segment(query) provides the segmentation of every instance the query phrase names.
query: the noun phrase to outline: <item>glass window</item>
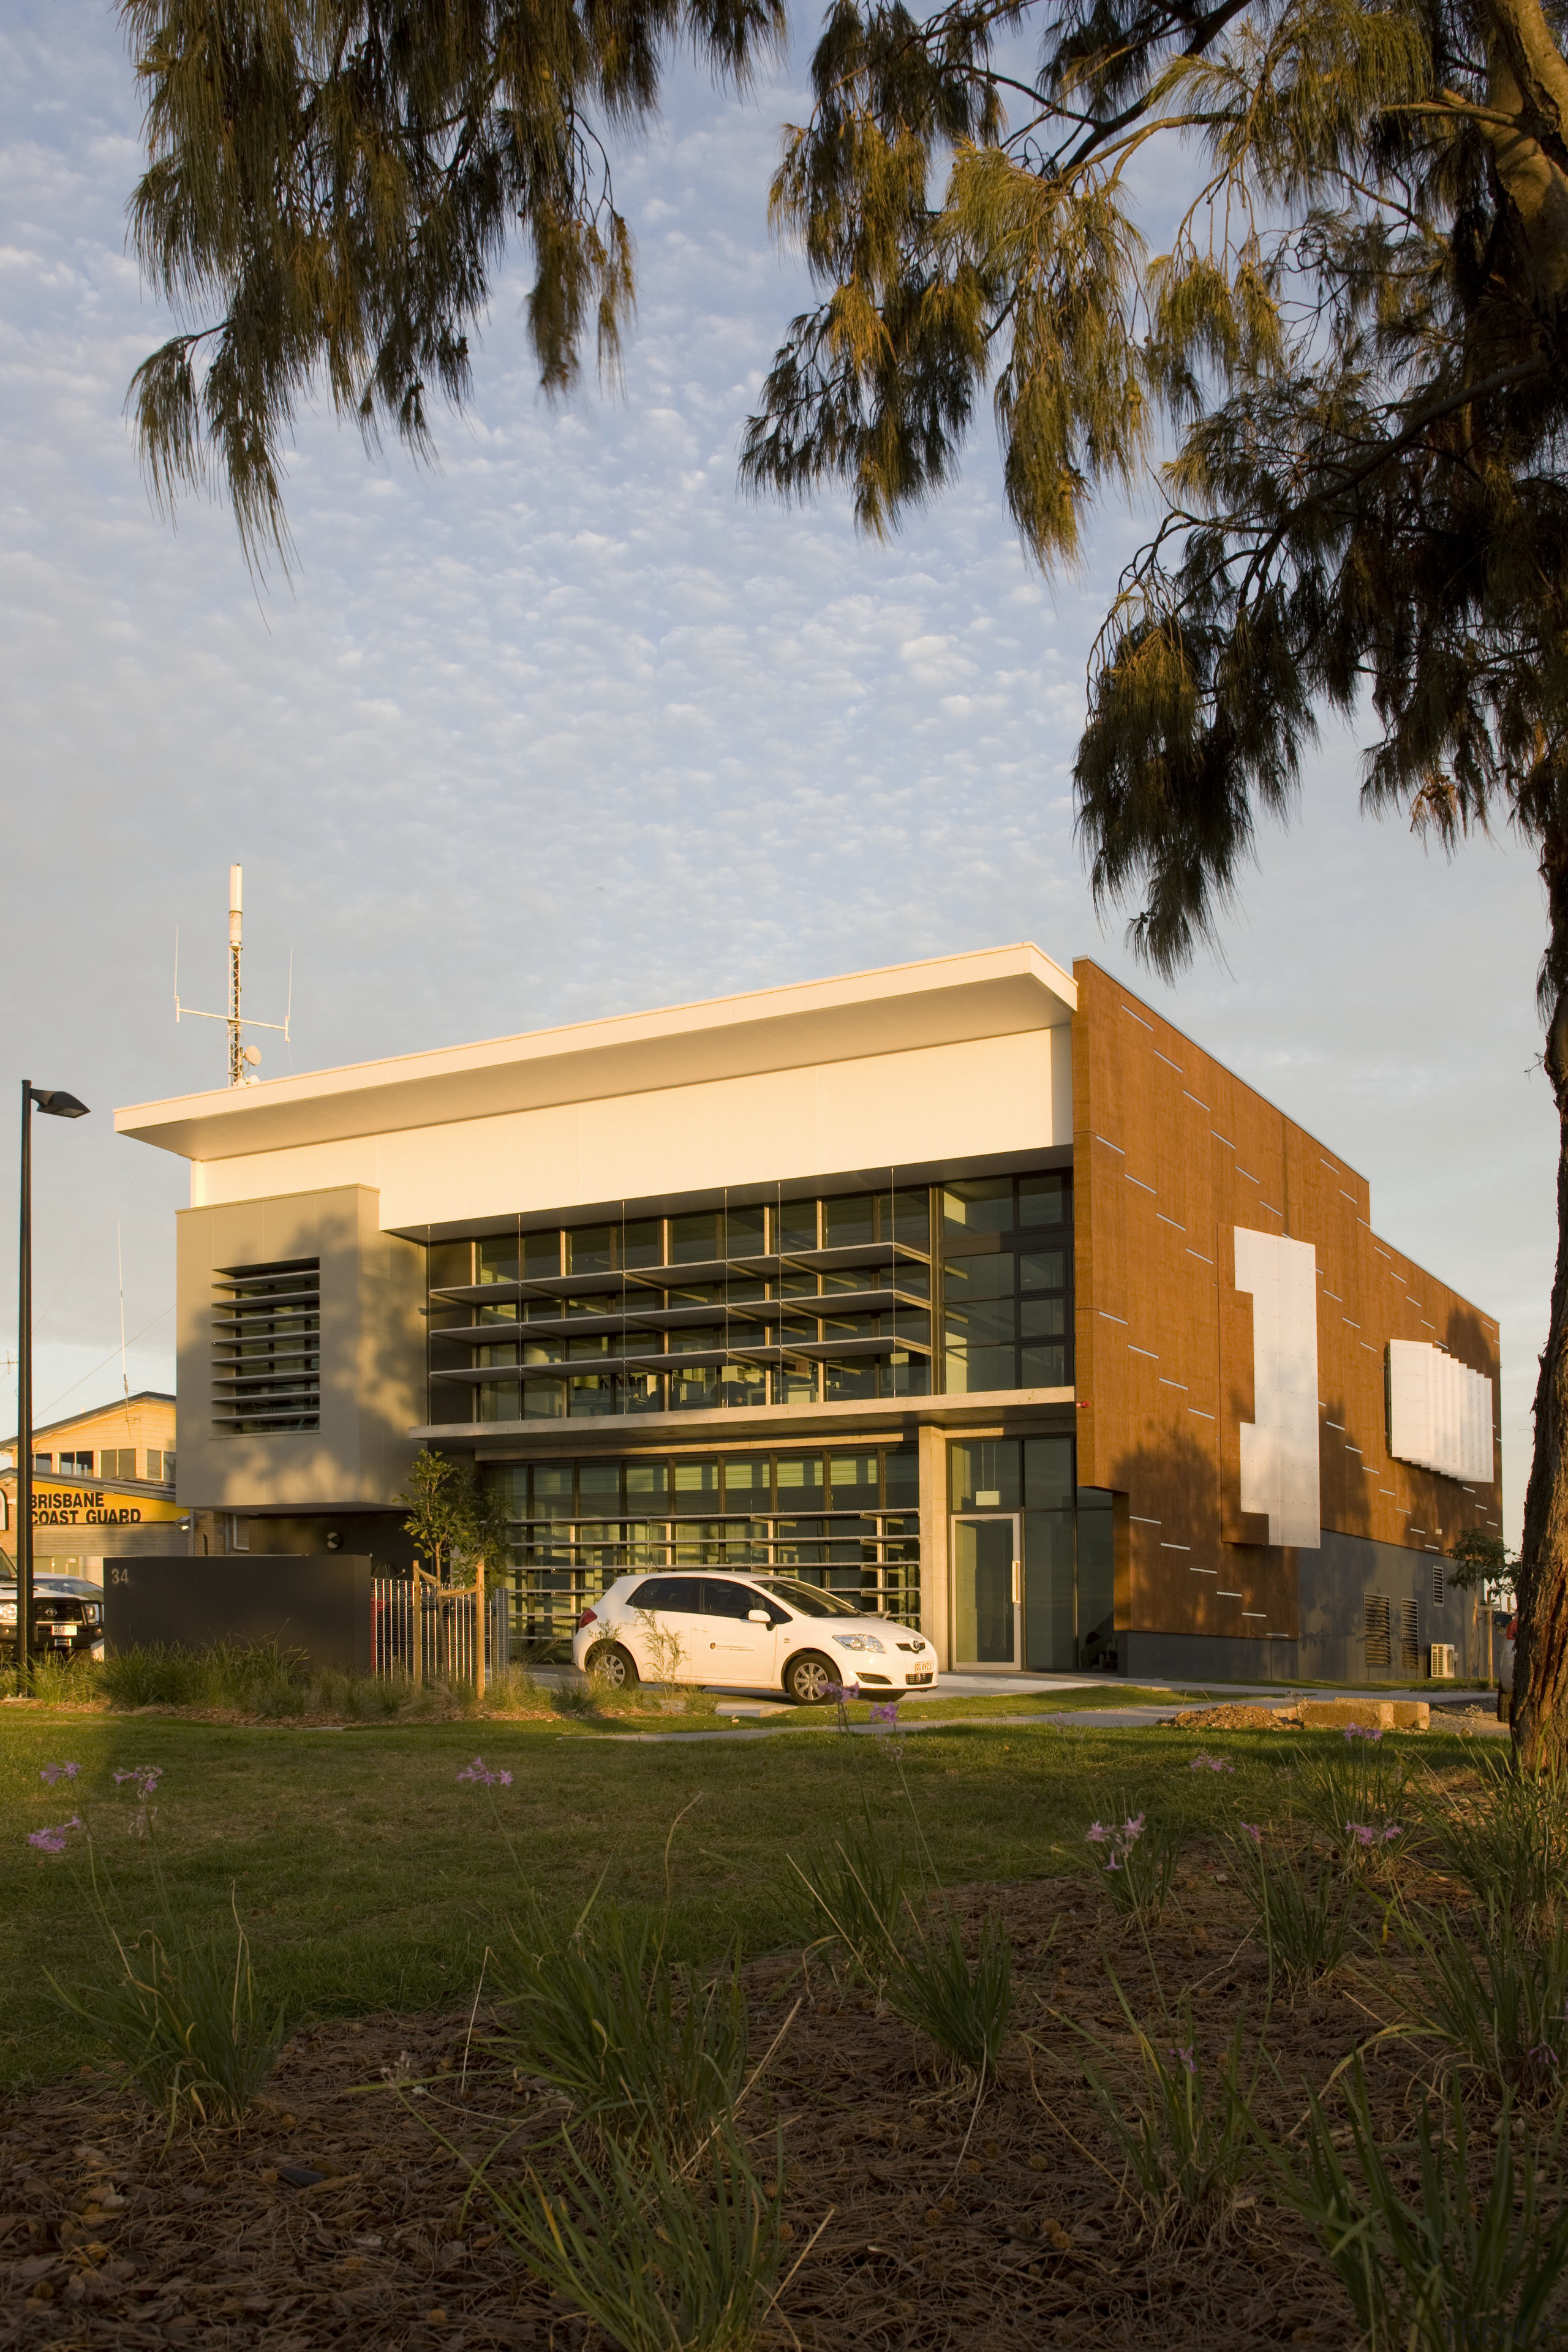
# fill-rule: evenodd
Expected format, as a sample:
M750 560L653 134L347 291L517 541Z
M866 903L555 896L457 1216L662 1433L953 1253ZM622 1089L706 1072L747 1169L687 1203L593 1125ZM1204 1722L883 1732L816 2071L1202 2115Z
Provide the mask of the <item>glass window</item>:
M1064 1337L1066 1329L1066 1300L1060 1297L1026 1299L1022 1304L1019 1311L1021 1337L1026 1340Z
M478 1387L478 1419L481 1422L510 1422L521 1418L521 1398L519 1384L515 1382L482 1382Z
M668 1465L661 1461L631 1461L626 1464L625 1473L626 1505L628 1510L639 1513L660 1513L668 1507Z
M519 1251L517 1236L513 1235L480 1238L477 1246L477 1281L481 1284L517 1281L519 1274Z
M1074 1501L1073 1471L1073 1439L1065 1435L1024 1440L1024 1497L1031 1509L1071 1508Z
M1018 1225L1024 1228L1060 1225L1067 1222L1069 1180L1064 1171L1056 1171L1025 1175L1019 1181Z
M947 1259L944 1264L944 1281L949 1307L973 1300L1012 1299L1016 1280L1016 1260L1010 1253L997 1251Z
M752 1457L729 1457L723 1465L725 1509L731 1512L766 1512L771 1507L772 1485L772 1465L770 1455Z
M722 1256L722 1222L719 1213L711 1212L669 1219L670 1262L674 1264L694 1263L716 1260Z
M615 1267L616 1231L608 1224L569 1230L565 1236L567 1274L611 1271Z
M573 1417L604 1417L616 1415L620 1410L620 1383L612 1376L591 1376L571 1379L566 1384L569 1391L568 1412Z
M584 1461L578 1465L580 1513L583 1517L618 1517L621 1509L621 1464L617 1461Z
M720 1381L718 1367L711 1365L699 1365L689 1369L682 1368L672 1370L668 1377L670 1410L677 1411L717 1409L720 1402Z
M701 1580L694 1577L657 1577L644 1580L629 1596L628 1605L634 1609L699 1614L701 1608Z
M734 1410L764 1405L768 1402L767 1371L763 1366L727 1364L722 1368L720 1381L720 1402L722 1408Z
M566 1408L565 1391L563 1382L535 1381L524 1384L522 1418L527 1419L558 1418L564 1416Z
M1021 1353L1020 1384L1028 1388L1058 1388L1068 1386L1065 1342L1051 1346L1025 1346Z
M731 1208L727 1217L727 1255L731 1256L756 1256L766 1252L765 1209L760 1204L740 1208Z
M900 1243L924 1252L930 1249L930 1200L928 1192L923 1189L894 1192L890 1200L890 1218L892 1237Z
M779 1229L779 1246L782 1251L812 1251L817 1247L817 1205L815 1200L784 1202L777 1212Z
M820 1618L858 1613L857 1603L815 1586L793 1579L775 1577L756 1580L763 1590L803 1615Z
M784 1404L815 1402L817 1397L818 1379L816 1368L809 1365L786 1365L774 1373L774 1402Z
M877 1365L874 1358L867 1357L844 1361L825 1360L822 1368L824 1398L828 1401L857 1400L874 1397L877 1392Z
M777 1459L777 1507L781 1512L792 1513L821 1507L824 1489L823 1458L816 1455L781 1454Z
M717 1509L720 1493L720 1464L716 1461L677 1460L672 1465L675 1509L683 1513Z
M879 1503L879 1456L874 1453L850 1454L835 1454L829 1458L832 1507L835 1510L852 1509L876 1510Z
M889 1451L885 1457L886 1503L889 1508L914 1508L919 1503L919 1448L908 1447Z
M746 1587L727 1580L705 1578L703 1581L703 1614L743 1622L752 1608L765 1606L761 1595Z
M658 1412L664 1410L664 1380L658 1373L629 1372L622 1377L624 1409L628 1413Z
M652 1266L663 1263L663 1224L660 1219L647 1219L626 1223L623 1233L623 1264L628 1267Z
M433 1288L467 1286L473 1281L473 1245L469 1241L434 1243L427 1252L428 1282Z
M875 1238L875 1195L867 1194L827 1199L823 1202L823 1244L825 1247L858 1246L871 1243Z
M551 1230L532 1233L523 1235L522 1265L524 1276L530 1279L557 1278L561 1273L561 1234L557 1229Z
M1015 1511L1020 1507L1021 1450L1018 1440L988 1440L950 1444L949 1452L950 1507L956 1512L992 1510Z
M1079 1666L1117 1672L1118 1657L1114 1601L1114 1524L1111 1494L1107 1490L1079 1489L1078 1493L1077 1543Z
M908 1357L895 1350L883 1367L881 1377L881 1394L889 1396L923 1395L930 1393L931 1371L930 1359L923 1357Z
M1067 1260L1065 1252L1058 1250L1024 1252L1019 1258L1019 1287L1026 1291L1064 1289L1067 1286Z
M997 1234L1014 1229L1013 1180L1008 1177L969 1181L947 1186L942 1194L942 1223L946 1234Z
M536 1464L532 1466L532 1505L531 1516L535 1518L571 1518L574 1515L574 1465L569 1463Z

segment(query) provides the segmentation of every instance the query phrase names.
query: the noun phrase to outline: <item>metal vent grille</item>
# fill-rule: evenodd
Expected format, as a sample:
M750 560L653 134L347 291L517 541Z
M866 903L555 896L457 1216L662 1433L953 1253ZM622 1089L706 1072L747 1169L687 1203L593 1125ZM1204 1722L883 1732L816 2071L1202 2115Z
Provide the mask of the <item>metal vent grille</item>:
M1438 1563L1434 1562L1432 1572L1433 1579L1432 1591L1432 1600L1435 1607L1444 1607L1446 1600L1445 1569Z
M1413 1672L1419 1670L1421 1660L1418 1634L1418 1604L1415 1598L1401 1601L1401 1665L1403 1670Z
M1387 1596L1369 1592L1364 1597L1364 1634L1367 1666L1387 1668L1391 1663L1391 1601Z
M222 1269L215 1276L212 1353L214 1426L229 1434L317 1430L320 1425L320 1261L310 1259Z

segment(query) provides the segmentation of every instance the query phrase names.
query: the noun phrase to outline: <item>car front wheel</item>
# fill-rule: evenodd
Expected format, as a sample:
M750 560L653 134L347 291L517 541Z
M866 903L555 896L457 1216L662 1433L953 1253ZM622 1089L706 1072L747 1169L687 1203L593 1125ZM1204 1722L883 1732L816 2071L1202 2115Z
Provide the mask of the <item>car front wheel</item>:
M640 1678L635 1661L625 1648L616 1643L603 1643L589 1653L586 1662L586 1672L614 1689L624 1689L637 1685Z
M839 1677L831 1663L820 1654L807 1652L791 1661L783 1678L785 1693L796 1705L810 1706L824 1704L839 1685Z

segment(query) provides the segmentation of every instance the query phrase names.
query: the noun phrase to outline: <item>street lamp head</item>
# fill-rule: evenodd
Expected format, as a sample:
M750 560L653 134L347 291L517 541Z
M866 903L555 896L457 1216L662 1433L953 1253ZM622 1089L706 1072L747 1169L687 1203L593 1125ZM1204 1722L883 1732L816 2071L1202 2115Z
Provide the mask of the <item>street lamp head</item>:
M62 1090L30 1087L31 1102L43 1113L74 1119L89 1114L88 1107L72 1095Z

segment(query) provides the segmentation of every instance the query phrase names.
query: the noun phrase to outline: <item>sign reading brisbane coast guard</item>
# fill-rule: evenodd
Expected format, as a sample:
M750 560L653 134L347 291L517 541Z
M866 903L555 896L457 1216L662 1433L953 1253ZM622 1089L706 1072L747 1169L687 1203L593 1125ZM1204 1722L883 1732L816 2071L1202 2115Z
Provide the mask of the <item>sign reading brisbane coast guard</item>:
M134 1503L104 1488L61 1487L34 1485L32 1517L34 1526L120 1526L178 1518L179 1506L150 1498L143 1503Z

